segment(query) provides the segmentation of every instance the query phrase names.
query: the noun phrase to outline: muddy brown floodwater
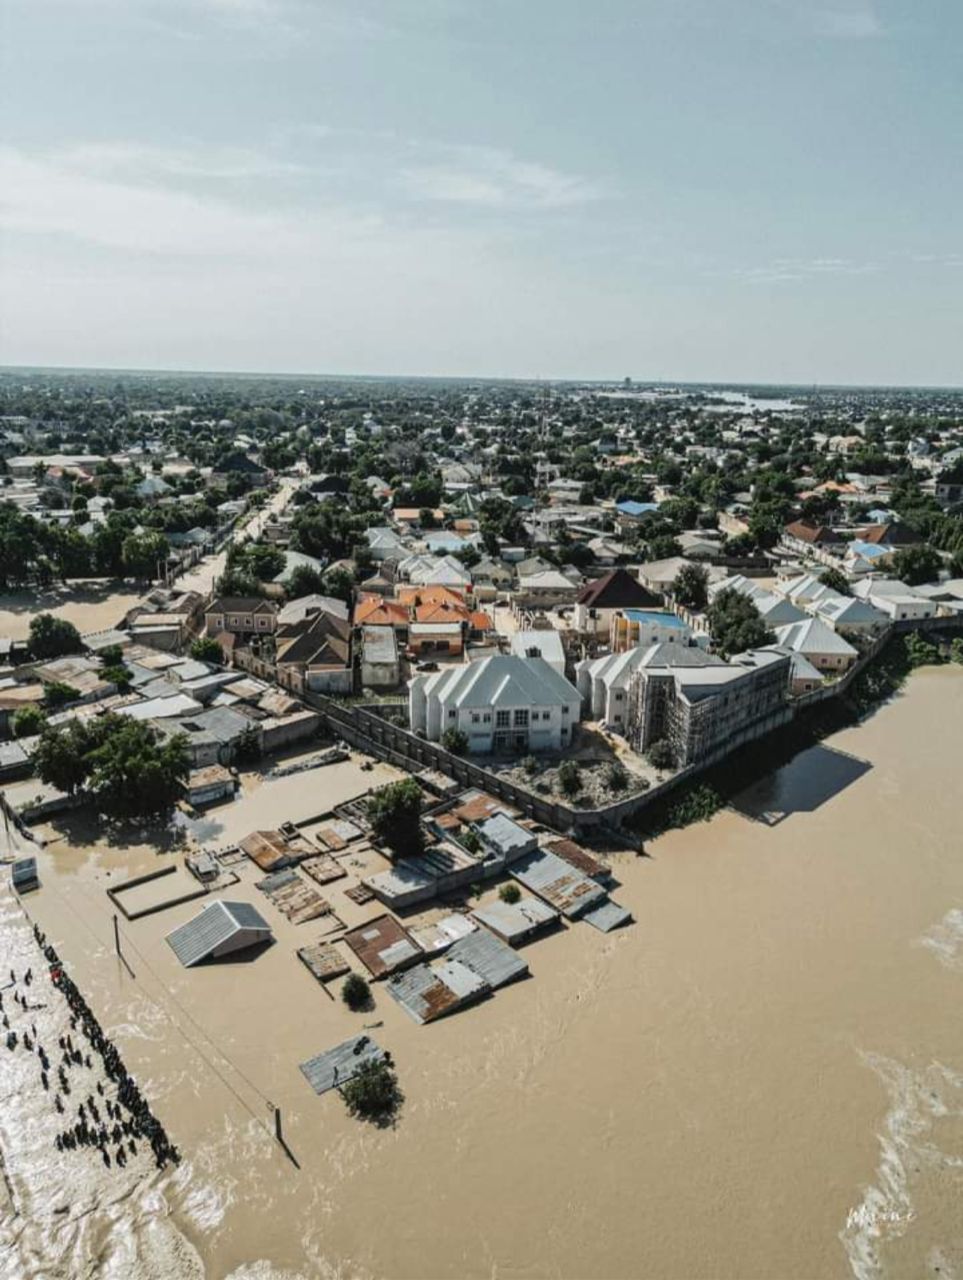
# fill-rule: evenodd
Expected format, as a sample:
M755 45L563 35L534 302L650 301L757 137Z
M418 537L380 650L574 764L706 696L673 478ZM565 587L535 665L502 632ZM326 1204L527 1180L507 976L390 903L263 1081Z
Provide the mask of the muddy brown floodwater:
M178 1169L115 1185L23 1136L44 1105L35 1094L0 1088L0 1133L10 1191L0 1211L3 1277L176 1276L269 1280L284 1277L525 1280L642 1277L963 1277L963 671L946 668L917 673L903 694L867 720L801 755L711 822L652 841L649 858L619 859L617 900L632 908L636 924L608 938L578 924L526 948L533 978L433 1027L419 1028L381 991L374 1014L354 1015L325 995L292 956L313 926L285 926L267 905L278 943L251 962L181 971L162 937L197 908L179 908L129 925L133 980L112 955L103 887L107 869L141 867L150 851L52 846L41 854L44 888L26 903L57 945L185 1159ZM350 1120L338 1096L314 1097L296 1065L370 1021L384 1021L374 1035L395 1057L406 1099L396 1128L381 1131ZM272 1142L265 1097L280 1106L297 1169ZM7 895L0 942L9 951L29 947ZM347 772L307 786L350 786ZM259 896L246 879L237 891L253 902Z

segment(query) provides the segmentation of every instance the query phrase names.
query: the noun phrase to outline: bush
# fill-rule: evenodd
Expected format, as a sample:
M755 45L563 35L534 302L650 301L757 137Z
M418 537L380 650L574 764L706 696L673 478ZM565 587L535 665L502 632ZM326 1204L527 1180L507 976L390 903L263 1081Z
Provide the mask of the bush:
M441 735L441 745L452 754L463 755L467 753L469 743L467 734L462 730L454 728L449 728Z
M628 775L624 767L617 761L610 763L605 776L607 785L612 791L619 792L625 790L628 785L629 780Z
M352 972L347 977L343 985L341 995L343 1001L351 1010L358 1011L368 1008L372 1004L369 983L358 973Z
M23 707L16 711L12 719L12 729L14 738L20 738L33 736L41 732L46 722L44 714L38 706L31 705Z
M567 760L558 769L558 782L563 793L567 796L574 796L582 789L582 779L579 767L575 761Z
M646 758L652 767L660 770L673 768L675 763L674 754L670 745L666 740L660 739L650 745L646 753Z
M513 882L508 882L500 886L498 893L500 900L508 904L514 904L519 902L521 898L521 892L517 884Z
M464 848L471 853L476 854L481 850L481 840L475 829L468 827L460 837L460 842Z
M190 655L196 660L219 664L223 664L224 656L221 647L217 640L212 637L204 637L194 641L190 647Z
M63 682L55 681L44 685L43 698L45 707L54 709L79 700L79 694L76 689Z
M395 1114L403 1101L403 1096L389 1060L363 1062L355 1076L341 1087L341 1093L350 1113L357 1118L369 1120L381 1124L387 1123Z
M521 767L525 774L530 777L534 776L538 770L538 760L532 755L527 755L521 762Z

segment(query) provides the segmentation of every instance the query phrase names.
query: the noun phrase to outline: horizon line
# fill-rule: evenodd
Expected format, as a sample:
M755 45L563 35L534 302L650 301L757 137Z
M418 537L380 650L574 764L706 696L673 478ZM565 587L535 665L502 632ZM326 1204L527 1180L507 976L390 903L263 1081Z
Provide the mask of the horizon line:
M357 380L462 382L536 384L599 384L625 387L624 377L630 377L632 385L666 387L717 387L721 388L768 387L811 391L824 390L862 390L963 391L963 384L889 383L856 382L838 383L812 381L777 381L762 379L709 380L705 379L641 378L630 375L620 377L549 377L533 375L430 374L342 373L309 373L301 370L287 371L120 366L0 364L0 374L18 373L105 374L212 377L217 378L253 378L304 379L318 381Z

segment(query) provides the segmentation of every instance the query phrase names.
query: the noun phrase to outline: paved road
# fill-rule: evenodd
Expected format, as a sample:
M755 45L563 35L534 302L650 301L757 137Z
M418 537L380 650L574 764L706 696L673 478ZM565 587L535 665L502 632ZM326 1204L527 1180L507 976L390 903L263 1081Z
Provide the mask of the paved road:
M281 513L287 505L298 485L294 480L287 479L282 482L278 491L262 509L253 513L237 526L220 551L214 555L206 557L186 573L175 580L175 586L180 589L198 592L206 596L212 593L214 582L225 568L228 546L243 534L255 538L260 534L269 518Z

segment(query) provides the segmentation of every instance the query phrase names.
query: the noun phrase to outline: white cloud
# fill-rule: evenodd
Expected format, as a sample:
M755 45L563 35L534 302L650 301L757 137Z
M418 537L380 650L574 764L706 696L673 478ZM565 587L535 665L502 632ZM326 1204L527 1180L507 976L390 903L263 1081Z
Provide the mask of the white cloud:
M402 175L408 188L414 195L427 200L495 207L526 207L548 209L577 205L600 198L603 193L599 187L583 177L565 173L542 164L520 159L508 151L496 148L465 146L435 146L415 143L415 147L438 152L438 158L406 167Z

